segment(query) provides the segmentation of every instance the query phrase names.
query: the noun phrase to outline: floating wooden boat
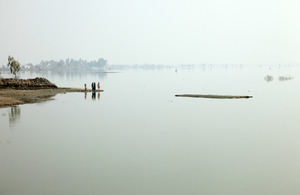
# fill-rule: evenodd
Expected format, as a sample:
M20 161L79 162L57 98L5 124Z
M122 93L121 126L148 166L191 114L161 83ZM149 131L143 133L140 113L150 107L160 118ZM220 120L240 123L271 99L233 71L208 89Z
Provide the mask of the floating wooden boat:
M242 99L253 98L253 96L241 96L225 95L210 95L194 94L182 94L178 95L175 95L175 97L184 97L199 98L205 98L220 99Z

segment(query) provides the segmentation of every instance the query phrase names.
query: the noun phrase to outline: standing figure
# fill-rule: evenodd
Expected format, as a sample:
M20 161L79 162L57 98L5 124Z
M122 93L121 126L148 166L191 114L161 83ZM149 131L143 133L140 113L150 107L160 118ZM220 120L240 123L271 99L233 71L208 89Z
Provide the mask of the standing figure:
M92 85L92 90L96 90L96 86L95 82L92 82L91 87Z
M100 89L100 82L98 82L98 89Z

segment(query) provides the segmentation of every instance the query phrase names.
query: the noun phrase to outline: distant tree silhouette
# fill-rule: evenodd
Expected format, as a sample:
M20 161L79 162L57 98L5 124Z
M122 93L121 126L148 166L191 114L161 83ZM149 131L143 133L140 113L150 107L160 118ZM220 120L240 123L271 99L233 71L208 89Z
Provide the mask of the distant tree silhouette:
M54 70L58 71L71 70L81 70L98 69L96 68L100 69L107 65L107 60L100 58L97 60L89 61L81 59L81 58L78 60L67 58L66 60L62 60L56 61L53 60L47 61L42 60L37 66L45 70Z

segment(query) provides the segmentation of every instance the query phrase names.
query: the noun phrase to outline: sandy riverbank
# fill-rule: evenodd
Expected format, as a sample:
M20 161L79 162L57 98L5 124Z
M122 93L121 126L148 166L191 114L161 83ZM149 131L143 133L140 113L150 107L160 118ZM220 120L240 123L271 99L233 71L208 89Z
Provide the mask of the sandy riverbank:
M34 103L50 100L56 95L61 93L80 92L82 93L93 92L91 89L86 90L77 88L59 88L54 84L44 78L37 78L33 79L0 79L0 108L12 106L21 104ZM95 90L94 92L103 92L103 90Z
M0 89L0 108L12 106L21 104L34 103L50 100L56 95L62 93L79 92L83 93L88 92L92 92L91 88L87 90L74 88L54 88L52 89L44 89L28 90L8 89ZM103 92L103 90L95 90L95 92Z

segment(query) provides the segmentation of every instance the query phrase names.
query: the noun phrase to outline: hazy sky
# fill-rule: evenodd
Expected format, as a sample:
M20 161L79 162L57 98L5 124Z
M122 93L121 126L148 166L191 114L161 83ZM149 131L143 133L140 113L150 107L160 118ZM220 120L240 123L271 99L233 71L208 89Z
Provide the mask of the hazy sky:
M295 0L0 0L0 65L6 64L8 55L12 55L22 64L31 62L35 64L43 60L56 60L69 58L93 60L101 57L107 59L110 64L142 64L146 63L163 64L197 64L201 63L224 64L259 64L300 63L300 0Z

